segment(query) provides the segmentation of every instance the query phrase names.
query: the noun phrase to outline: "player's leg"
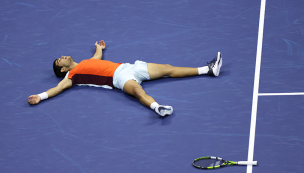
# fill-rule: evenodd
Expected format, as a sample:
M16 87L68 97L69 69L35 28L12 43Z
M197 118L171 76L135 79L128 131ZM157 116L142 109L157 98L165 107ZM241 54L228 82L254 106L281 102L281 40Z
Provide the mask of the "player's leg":
M157 79L164 76L174 77L179 78L184 77L195 76L199 74L198 72L198 68L184 67L177 67L167 64L162 64L148 63L147 67L148 69L149 75L151 80ZM208 73L208 70L207 71Z
M142 88L136 81L132 80L128 80L125 84L123 88L123 91L135 97L145 106L150 107L151 104L156 101L151 97L152 96L147 95L145 91Z
M164 76L175 77L186 77L199 75L206 74L217 76L219 75L220 68L222 64L222 57L219 51L218 53L214 59L206 66L196 68L186 67L178 67L172 66L168 64L160 64L148 63L147 67L148 69L149 75L151 80L157 79Z
M124 85L123 87L123 91L135 97L145 106L149 107L155 111L157 113L162 116L169 115L173 113L173 108L170 106L159 105L151 96L147 95L145 91L142 88L136 81L132 80L128 80Z

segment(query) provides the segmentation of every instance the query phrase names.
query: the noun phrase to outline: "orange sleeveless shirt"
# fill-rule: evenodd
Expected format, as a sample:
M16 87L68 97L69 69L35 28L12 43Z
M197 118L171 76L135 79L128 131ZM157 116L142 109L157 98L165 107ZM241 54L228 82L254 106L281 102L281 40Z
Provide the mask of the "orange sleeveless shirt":
M115 71L121 63L116 63L109 61L105 60L93 59L87 59L89 60L84 60L79 63L79 64L75 66L75 68L69 71L68 78L72 80L72 85L79 84L84 84L103 85L107 85L111 87L113 87L113 78Z

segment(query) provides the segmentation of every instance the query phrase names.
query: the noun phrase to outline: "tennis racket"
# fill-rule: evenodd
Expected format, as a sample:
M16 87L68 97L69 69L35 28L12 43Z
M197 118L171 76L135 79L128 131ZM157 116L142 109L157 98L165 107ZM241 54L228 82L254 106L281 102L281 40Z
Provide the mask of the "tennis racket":
M209 157L201 157L194 160L192 164L193 164L194 167L201 169L214 169L222 167L229 165L257 165L257 161L239 161L237 162L225 160L219 157L207 156Z

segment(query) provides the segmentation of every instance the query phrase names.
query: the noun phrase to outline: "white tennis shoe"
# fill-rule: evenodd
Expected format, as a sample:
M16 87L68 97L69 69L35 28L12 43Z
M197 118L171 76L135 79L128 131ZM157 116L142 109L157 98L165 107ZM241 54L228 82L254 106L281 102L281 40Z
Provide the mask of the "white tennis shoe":
M214 59L211 62L207 63L209 68L208 74L214 76L218 76L220 72L220 69L222 65L222 56L220 52L218 52Z
M161 116L171 115L173 112L173 107L171 106L159 105L159 106L155 108L155 111Z

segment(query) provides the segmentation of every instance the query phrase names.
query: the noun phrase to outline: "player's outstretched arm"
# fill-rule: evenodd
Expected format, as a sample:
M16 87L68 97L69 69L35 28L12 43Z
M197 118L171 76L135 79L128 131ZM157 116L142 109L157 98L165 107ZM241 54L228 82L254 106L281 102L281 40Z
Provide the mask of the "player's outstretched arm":
M70 88L72 85L72 80L67 78L65 78L55 87L50 89L43 93L36 95L32 95L28 97L28 103L33 105L37 104L42 100L46 99L50 97L53 97L59 94L65 89Z
M104 41L102 39L98 44L97 40L95 44L96 50L96 51L93 57L91 58L94 59L102 59L102 51L105 47L106 45Z

